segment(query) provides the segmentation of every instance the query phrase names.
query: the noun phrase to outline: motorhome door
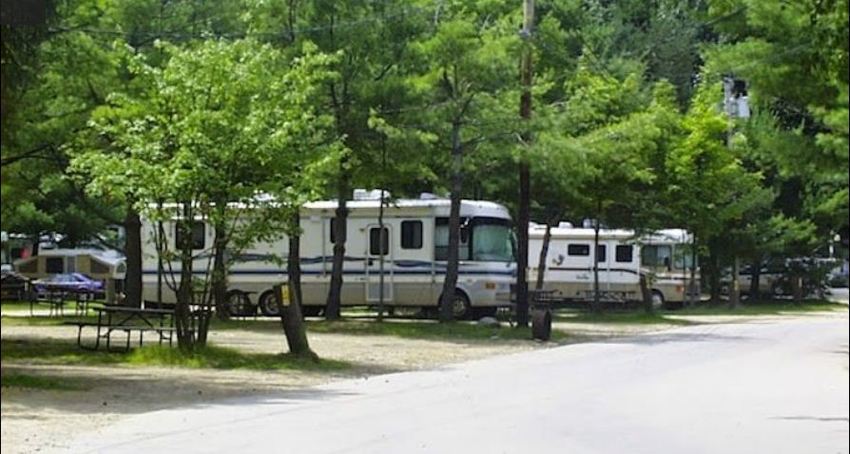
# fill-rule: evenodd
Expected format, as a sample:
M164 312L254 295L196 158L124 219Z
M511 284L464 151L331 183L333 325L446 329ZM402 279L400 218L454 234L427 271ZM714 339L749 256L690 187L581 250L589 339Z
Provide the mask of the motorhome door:
M366 264L365 268L366 280L366 302L371 303L379 303L382 299L384 304L392 302L394 297L393 272L393 239L391 226L385 223L383 227L377 224L371 224L367 226L368 234L368 239L366 247ZM383 282L383 295L381 292Z

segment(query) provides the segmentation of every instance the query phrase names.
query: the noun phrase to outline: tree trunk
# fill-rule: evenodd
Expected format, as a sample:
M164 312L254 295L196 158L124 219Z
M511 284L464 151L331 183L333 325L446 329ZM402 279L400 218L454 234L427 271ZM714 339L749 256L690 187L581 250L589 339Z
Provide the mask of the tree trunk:
M385 275L384 277L385 257L383 253L383 243L386 241L384 227L384 190L382 186L381 192L381 196L379 208L378 222L379 228L379 248L380 252L379 259L379 293L378 316L378 321L382 321L384 313L384 301L385 297L384 292ZM366 265L368 268L368 259Z
M696 233L695 235L694 233L692 242L690 274L689 293L686 300L689 306L693 306L699 302L700 290L699 285L697 285L696 275L697 261L697 254L698 246Z
M761 295L760 291L761 267L762 262L760 257L756 257L758 258L754 258L751 264L751 280L749 292L751 302L752 301L760 299Z
M803 294L804 290L802 282L802 277L795 274L791 276L791 287L793 298L794 304L802 304L803 300Z
M226 296L228 283L227 278L226 247L227 249L228 240L225 226L223 225L224 221L220 224L215 226L214 231L215 238L213 243L214 253L214 258L212 278L212 295L217 316L220 320L228 320L230 312L227 306Z
M125 217L124 224L126 235L125 249L126 265L127 266L124 289L125 294L124 305L140 308L142 305L142 255L141 232L141 220L139 214L130 206L128 206Z
M193 296L192 279L193 262L192 255L192 233L193 211L191 207L191 202L183 202L183 218L177 223L181 233L182 240L178 246L180 253L181 268L180 275L180 281L177 293L177 302L175 308L175 318L178 341L178 346L185 351L192 351L194 347L194 322L191 309Z
M338 205L335 214L333 255L331 276L329 292L326 303L325 314L327 320L332 320L339 319L341 314L341 291L343 283L343 278L345 251L347 236L347 222L348 210L346 204L350 189L348 171L341 163L337 192Z
M720 302L721 287L720 282L720 261L716 245L709 242L709 267L708 267L710 294L710 301L711 305L718 305Z
M300 253L300 233L289 235L289 250L287 264L288 284L287 288L289 303L285 305L281 297L281 287L275 286L275 293L281 316L282 326L290 353L296 356L318 360L318 356L310 349L306 333L306 328L303 320L301 282ZM293 214L293 225L300 226L300 213L296 210Z
M544 277L546 270L548 251L551 239L551 222L546 224L546 228L542 242L541 252L540 253L538 263L538 272L535 289L539 291L543 289L544 281Z
M599 237L599 224L598 219L594 221L594 250L592 255L593 259L593 272L594 276L593 291L593 304L592 308L593 312L598 314L602 312L602 308L599 287L599 274L598 269L599 259L598 255Z
M527 327L529 320L528 282L527 276L528 266L528 233L530 217L530 173L527 150L523 149L519 164L519 199L517 229L517 247L516 318L518 327ZM520 116L526 124L531 117L532 111L533 55L533 48L531 42L534 26L534 0L523 0L523 27L521 36L526 40L523 47L520 65L520 74L522 89L520 100ZM531 144L532 138L530 131L524 131L522 135L523 147L527 147Z
M639 276L639 283L642 299L644 310L646 314L654 314L654 310L652 298L652 293L649 288L646 275L642 271Z
M738 256L736 255L733 260L732 275L732 287L730 291L729 300L730 308L734 309L738 309L740 306L740 290L739 269L739 265L740 261Z
M463 175L462 174L462 148L460 140L460 121L454 121L452 127L452 165L451 188L451 200L449 222L449 241L446 271L440 304L439 318L441 322L451 321L453 317L453 305L458 274L460 231L460 210Z

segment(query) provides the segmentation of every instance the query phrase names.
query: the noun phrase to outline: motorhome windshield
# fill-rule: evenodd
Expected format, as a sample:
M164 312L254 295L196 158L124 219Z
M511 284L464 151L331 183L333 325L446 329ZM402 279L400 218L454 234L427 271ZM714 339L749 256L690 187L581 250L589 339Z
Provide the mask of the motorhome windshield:
M514 238L508 220L499 218L483 217L476 217L471 219L461 218L461 226L459 250L459 260L511 262L515 261L514 254ZM435 260L448 260L448 218L437 218L435 232Z
M471 250L472 260L479 261L489 261L510 262L514 261L513 235L507 220L495 218L473 218Z
M693 264L693 258L690 253L690 249L685 245L643 245L641 253L641 257L643 265L649 267L655 267L681 270L691 268Z

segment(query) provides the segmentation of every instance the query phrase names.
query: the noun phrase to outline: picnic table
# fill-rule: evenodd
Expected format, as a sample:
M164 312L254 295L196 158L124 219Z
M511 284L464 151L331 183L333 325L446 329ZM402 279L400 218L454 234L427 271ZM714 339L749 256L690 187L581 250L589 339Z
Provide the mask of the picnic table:
M105 340L105 348L112 351L111 340L112 333L118 331L126 334L126 340L124 351L129 351L133 333L139 333L139 347L143 344L145 333L155 333L159 344L167 341L171 346L174 332L174 311L169 309L152 309L110 305L91 307L98 315L96 322L82 321L68 323L78 327L77 343L80 348L95 350L100 348L102 340ZM96 330L96 335L94 345L84 345L82 341L82 332L87 326Z
M74 308L75 315L87 315L91 303L102 302L102 300L98 300L98 293L80 289L67 289L51 287L47 287L46 292L39 294L33 294L29 299L29 305L30 317L35 315L34 309L37 304L45 304L49 306L48 316L56 316L58 317L66 315L64 311L66 304L71 303L75 305Z

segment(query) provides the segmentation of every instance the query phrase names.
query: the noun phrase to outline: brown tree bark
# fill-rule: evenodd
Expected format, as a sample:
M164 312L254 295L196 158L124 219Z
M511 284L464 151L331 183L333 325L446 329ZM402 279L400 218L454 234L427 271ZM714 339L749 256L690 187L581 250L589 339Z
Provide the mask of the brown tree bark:
M460 231L460 211L463 175L462 176L463 153L460 137L460 122L456 119L452 125L452 166L449 226L449 240L446 272L440 301L439 320L444 323L453 320L453 305L458 274Z
M300 251L300 234L289 235L289 249L287 263L288 284L286 288L288 292L288 304L284 304L281 286L275 286L275 293L281 316L282 327L286 338L289 351L293 356L308 358L317 361L318 357L310 348L306 334L306 330L303 318L301 284ZM300 222L300 215L296 210L293 216L294 225L298 226Z
M214 228L214 238L213 245L214 257L212 277L212 297L217 317L221 320L225 320L229 319L229 308L227 307L226 296L228 283L227 278L226 248L228 243L226 228L222 225L216 225Z
M552 222L547 222L542 244L541 250L538 261L538 272L535 289L538 291L543 290L546 268L548 252L551 239L551 226Z
M338 205L335 212L333 254L330 286L326 303L325 313L326 319L331 320L339 319L341 315L341 291L343 283L344 260L347 236L347 223L348 211L346 204L350 189L349 179L346 173L348 171L341 166L337 190Z
M599 272L598 267L599 261L598 257L599 241L599 232L600 228L598 220L594 220L594 248L592 256L593 258L593 273L594 277L593 288L593 298L592 311L598 314L602 312L602 308L599 285Z
M761 265L762 263L760 258L754 258L751 263L751 279L749 293L751 301L758 300L761 296L760 288L761 272Z
M639 276L639 283L642 299L644 310L646 314L654 314L655 312L653 305L652 297L652 293L649 288L647 280L647 276L641 272Z
M175 322L178 340L178 346L185 351L194 351L195 329L191 307L193 302L192 275L193 268L192 249L192 233L193 211L191 207L191 202L183 202L183 218L177 223L181 233L181 242L177 246L179 250L181 263L180 278L177 294L177 302L175 308Z
M124 225L126 234L125 248L126 266L127 266L124 289L125 294L124 305L135 307L142 307L142 251L141 228L141 220L139 214L129 205L125 215Z

